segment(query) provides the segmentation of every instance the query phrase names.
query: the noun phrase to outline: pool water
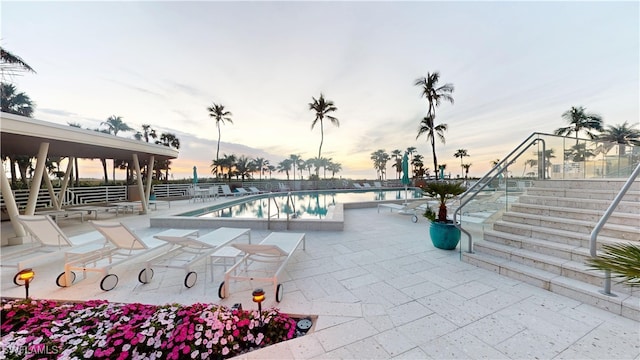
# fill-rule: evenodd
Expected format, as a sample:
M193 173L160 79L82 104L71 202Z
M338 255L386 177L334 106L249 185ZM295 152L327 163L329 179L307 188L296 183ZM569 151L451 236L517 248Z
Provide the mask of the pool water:
M209 217L214 218L220 217L247 218L257 219L264 218L286 218L288 213L290 218L313 219L324 219L336 203L367 202L371 201L394 200L413 199L422 197L422 192L418 189L411 188L406 191L402 189L393 189L358 191L337 191L293 192L289 198L286 193L266 194L259 197L241 198L225 204L213 206L182 214L182 216L200 217L205 218Z

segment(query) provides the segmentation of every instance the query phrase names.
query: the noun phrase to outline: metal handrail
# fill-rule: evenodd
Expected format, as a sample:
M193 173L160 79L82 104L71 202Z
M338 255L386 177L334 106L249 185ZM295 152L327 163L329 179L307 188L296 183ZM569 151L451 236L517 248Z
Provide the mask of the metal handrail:
M590 255L595 258L597 255L597 236L607 221L626 193L640 173L640 164L638 164L617 195L607 209L590 234ZM611 276L610 271L605 271L605 275L604 288L602 292L603 294L611 296L616 296L611 293Z
M454 213L453 218L455 226L468 237L468 253L473 253L473 243L472 236L469 232L462 228L461 223L458 219L461 209L478 195L480 191L490 184L489 183L495 179L520 157L523 153L538 142L541 142L543 147L542 159L539 167L545 169L545 158L544 153L545 143L543 139L535 138L535 137L546 134L536 132L532 134L526 139L519 144L516 148L505 157L477 182L463 193L460 198L461 199L461 203ZM516 152L517 154L512 160L511 158ZM527 145L526 145L533 137L534 139Z

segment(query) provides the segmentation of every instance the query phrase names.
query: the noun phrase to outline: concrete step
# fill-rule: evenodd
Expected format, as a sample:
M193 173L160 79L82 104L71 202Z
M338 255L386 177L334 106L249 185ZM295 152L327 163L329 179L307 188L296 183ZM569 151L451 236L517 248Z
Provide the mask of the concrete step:
M472 254L463 252L462 257L463 261L508 277L519 280L544 289L600 308L640 322L640 297L630 289L626 288L622 291L613 291L615 296L609 296L601 293L602 288L598 286L532 267L495 256L476 252Z
M547 216L556 218L560 217L586 221L589 221L595 224L601 219L605 211L601 210L578 209L574 208L548 206L532 204L515 203L511 205L510 212ZM640 223L640 215L614 211L606 223L613 224L632 225Z
M594 222L556 217L550 217L538 215L510 212L505 212L502 218L503 221L540 227L547 228L551 228L586 234L590 234L595 226ZM632 226L628 225L612 224L606 223L601 229L599 235L620 239L632 241L640 241L640 220Z
M582 179L580 180L535 180L533 183L533 187L540 188L570 188L574 189L578 188L581 189L583 188L591 190L602 190L618 192L624 185L627 179L606 180L604 179ZM636 179L629 190L634 191L640 191L640 179Z
M478 253L487 254L496 257L505 259L537 269L546 271L553 274L560 275L595 285L603 286L605 277L603 272L595 270L590 270L587 265L582 262L575 261L564 258L539 253L530 250L515 248L505 245L487 241L479 241L474 244L474 250Z
M524 224L520 224L499 220L494 223L493 230L497 232L519 235L525 237L551 241L558 243L561 243L589 248L590 240L590 234L586 234L558 229L537 227ZM597 237L598 243L617 242L622 240L600 235Z
M605 211L610 205L612 200L584 199L569 198L555 197L537 196L525 194L519 197L518 202L525 204L532 204L546 206L560 207L581 209L598 210ZM640 202L636 201L631 201L621 200L616 209L617 212L636 214L640 214Z
M595 200L607 200L612 201L618 193L620 189L602 190L596 190L588 188L547 188L533 187L527 189L527 195L536 196L556 197ZM629 190L622 199L628 201L640 201L640 191L633 190Z

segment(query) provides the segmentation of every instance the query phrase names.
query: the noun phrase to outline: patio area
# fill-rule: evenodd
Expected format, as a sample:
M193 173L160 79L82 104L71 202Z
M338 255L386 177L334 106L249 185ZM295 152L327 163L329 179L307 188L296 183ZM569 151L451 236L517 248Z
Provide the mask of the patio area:
M373 208L344 210L344 231L306 231L306 252L299 248L289 262L281 281L284 286L283 301L277 304L270 283L231 283L231 295L222 301L218 297L218 287L223 278L223 268L216 267L213 282L203 263L194 266L199 276L195 286L189 289L183 287L184 271L174 269L156 270L152 283L142 285L136 279L143 266L143 258L112 269L120 278L115 290L104 292L99 288L100 277L90 272L84 281L79 273L77 283L67 289L55 286L55 277L63 271L61 254L33 267L37 275L30 288L31 297L64 300L104 299L114 302L136 302L150 304L212 302L230 306L240 302L246 308L252 308L251 291L258 286L266 291L265 307L276 306L286 313L318 316L312 332L302 337L243 355L246 359L333 359L337 358L398 359L488 358L495 359L550 358L565 359L640 359L640 323L462 262L457 251L445 251L434 248L429 240L426 221L422 218L414 225L407 216L395 213L379 213ZM203 206L182 200L173 202L170 209L161 208L146 215L113 216L110 220L124 222L143 238L167 229L149 227L149 218L181 212ZM95 236L90 224L74 219L60 221L60 227L69 236ZM24 297L24 288L13 285L13 269L2 270L2 296ZM251 238L257 243L268 235L269 231L251 230ZM2 237L12 234L9 222L2 222ZM212 230L202 228L200 235ZM11 248L2 248L3 254Z

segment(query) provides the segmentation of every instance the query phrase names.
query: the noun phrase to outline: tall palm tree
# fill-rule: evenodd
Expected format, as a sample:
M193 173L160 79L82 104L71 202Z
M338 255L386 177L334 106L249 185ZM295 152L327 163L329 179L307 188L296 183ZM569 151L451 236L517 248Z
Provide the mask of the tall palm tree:
M434 167L434 171L436 171L436 178L437 174L438 165L436 153L435 148L435 140L436 136L444 145L445 141L444 132L448 130L447 124L442 124L434 125L434 119L431 115L426 117L424 117L420 125L416 139L420 137L421 134L426 134L427 138L431 145L432 150Z
M25 92L18 92L17 88L13 84L1 83L0 89L1 91L1 111L9 113L28 117L32 117L35 104Z
M640 130L634 129L638 124L633 124L630 127L626 121L622 124L614 125L609 125L598 138L598 140L607 141L613 143L619 144L619 155L622 156L626 154L626 145L640 145Z
M142 124L142 132L138 131L134 136L137 140L142 140L144 138L145 142L149 143L150 138L154 140L158 138L156 131L156 130L151 128L151 125L146 124Z
M401 165L401 161L402 151L398 149L393 149L395 150L391 151L391 156L395 159L395 163L391 166L396 168L398 179L400 179L400 175L402 170Z
M333 102L334 101L326 100L321 92L319 99L312 96L313 102L308 104L309 106L309 110L315 111L315 117L310 128L313 129L318 122L320 122L321 136L321 140L318 155L318 159L322 158L321 157L321 153L323 142L324 134L323 125L323 121L325 118L329 120L335 126L339 127L339 120L335 117L328 114L337 111L337 108Z
M233 122L231 118L232 114L231 112L225 110L224 105L220 104L212 103L214 104L206 109L209 111L209 116L215 120L218 133L218 137L216 155L216 163L219 159L219 153L221 133L221 129L220 125L226 122L233 124ZM215 172L217 173L217 167Z
M467 151L466 149L458 149L454 155L454 157L458 158L458 156L461 160L461 170L464 170L463 158L466 156L470 156ZM461 171L461 177L463 176Z
M562 118L566 120L569 124L569 126L563 127L556 129L554 133L561 136L567 136L575 132L576 142L578 142L578 135L580 131L584 131L590 139L595 139L596 135L592 132L593 130L600 131L603 129L603 121L600 115L593 113L587 113L585 108L581 106L577 107L574 107L562 114Z
M451 95L454 90L454 85L450 83L438 86L440 75L438 71L431 73L427 73L427 77L418 78L413 84L420 87L422 91L421 95L425 97L428 103L428 109L427 116L421 122L417 138L423 133L427 133L428 140L431 140L432 151L433 153L434 169L437 170L438 168L437 158L435 150L435 136L436 132L444 144L444 138L443 131L447 131L447 124L438 125L439 130L435 127L436 108L441 104L443 100L453 104L454 100Z

